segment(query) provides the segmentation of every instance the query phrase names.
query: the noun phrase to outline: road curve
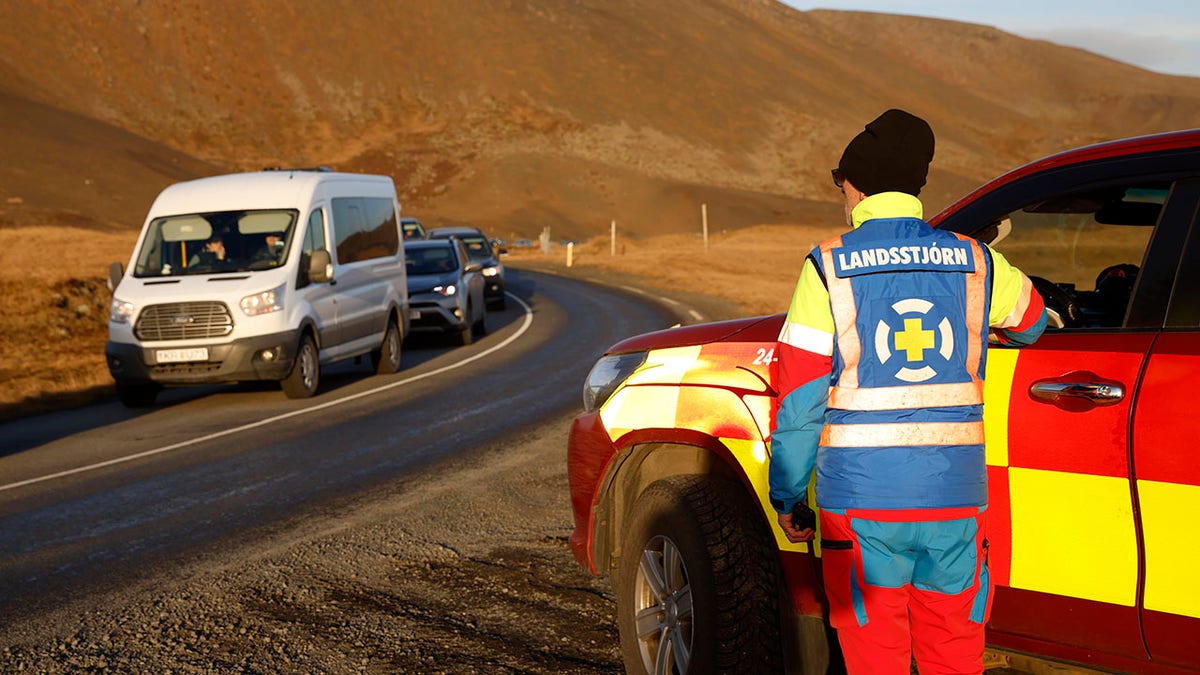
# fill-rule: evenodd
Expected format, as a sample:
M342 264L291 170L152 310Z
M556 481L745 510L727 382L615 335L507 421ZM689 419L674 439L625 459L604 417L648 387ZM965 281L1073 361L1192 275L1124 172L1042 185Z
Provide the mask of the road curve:
M489 335L469 347L449 348L418 335L405 345L403 370L392 376L369 376L366 364L337 366L323 373L321 394L308 401L287 400L275 387L215 387L165 392L162 405L138 414L113 403L0 425L0 614L11 618L54 605L57 599L119 584L127 570L156 565L302 521L306 514L326 513L342 500L399 479L440 459L464 454L578 407L582 381L593 361L607 346L629 335L665 327L678 320L672 311L638 297L560 277L510 270L509 290L522 301L488 317ZM480 356L457 369L453 364Z

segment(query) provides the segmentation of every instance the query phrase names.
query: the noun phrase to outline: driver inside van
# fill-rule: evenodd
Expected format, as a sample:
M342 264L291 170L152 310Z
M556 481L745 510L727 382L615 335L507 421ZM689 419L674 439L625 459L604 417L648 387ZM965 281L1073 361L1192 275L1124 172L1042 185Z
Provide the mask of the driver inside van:
M263 246L256 251L251 260L252 264L256 262L267 261L272 265L276 265L282 262L282 257L284 246L284 241L281 233L275 232L265 234L265 242Z

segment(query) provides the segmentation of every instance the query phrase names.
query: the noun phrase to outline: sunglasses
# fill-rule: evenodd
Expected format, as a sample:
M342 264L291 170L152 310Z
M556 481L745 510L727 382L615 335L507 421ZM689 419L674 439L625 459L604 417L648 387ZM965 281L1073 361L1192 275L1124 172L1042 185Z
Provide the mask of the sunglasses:
M831 172L834 184L837 188L842 189L846 178L844 173L838 168L833 168Z

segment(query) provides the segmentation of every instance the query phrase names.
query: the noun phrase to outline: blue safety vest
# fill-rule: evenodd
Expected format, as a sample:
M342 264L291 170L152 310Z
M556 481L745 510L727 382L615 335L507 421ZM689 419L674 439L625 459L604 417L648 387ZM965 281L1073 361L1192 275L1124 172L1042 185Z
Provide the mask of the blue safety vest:
M828 287L835 329L831 387L816 463L817 503L824 508L896 509L982 506L988 503L982 407L992 262L984 247L970 237L935 229L916 217L870 219L854 230L822 244L811 253Z

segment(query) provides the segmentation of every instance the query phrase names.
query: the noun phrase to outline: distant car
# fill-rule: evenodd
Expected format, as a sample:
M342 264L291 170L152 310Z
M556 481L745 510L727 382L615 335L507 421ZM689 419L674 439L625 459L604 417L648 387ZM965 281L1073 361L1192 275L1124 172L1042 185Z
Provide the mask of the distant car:
M428 236L432 239L455 237L462 241L473 261L480 263L485 281L485 299L489 308L506 309L506 284L504 267L499 261L491 240L480 230L474 227L436 227L428 232Z
M424 239L427 238L427 232L425 228L417 219L406 217L401 219L401 223L404 240Z
M475 336L485 333L486 305L483 293L484 283L481 264L471 260L462 241L453 237L441 239L411 240L404 242L406 259L411 325L412 332L440 332L452 335L461 345L471 344Z
M514 241L514 247L519 248L530 248L534 245L532 241L528 239L518 239Z

